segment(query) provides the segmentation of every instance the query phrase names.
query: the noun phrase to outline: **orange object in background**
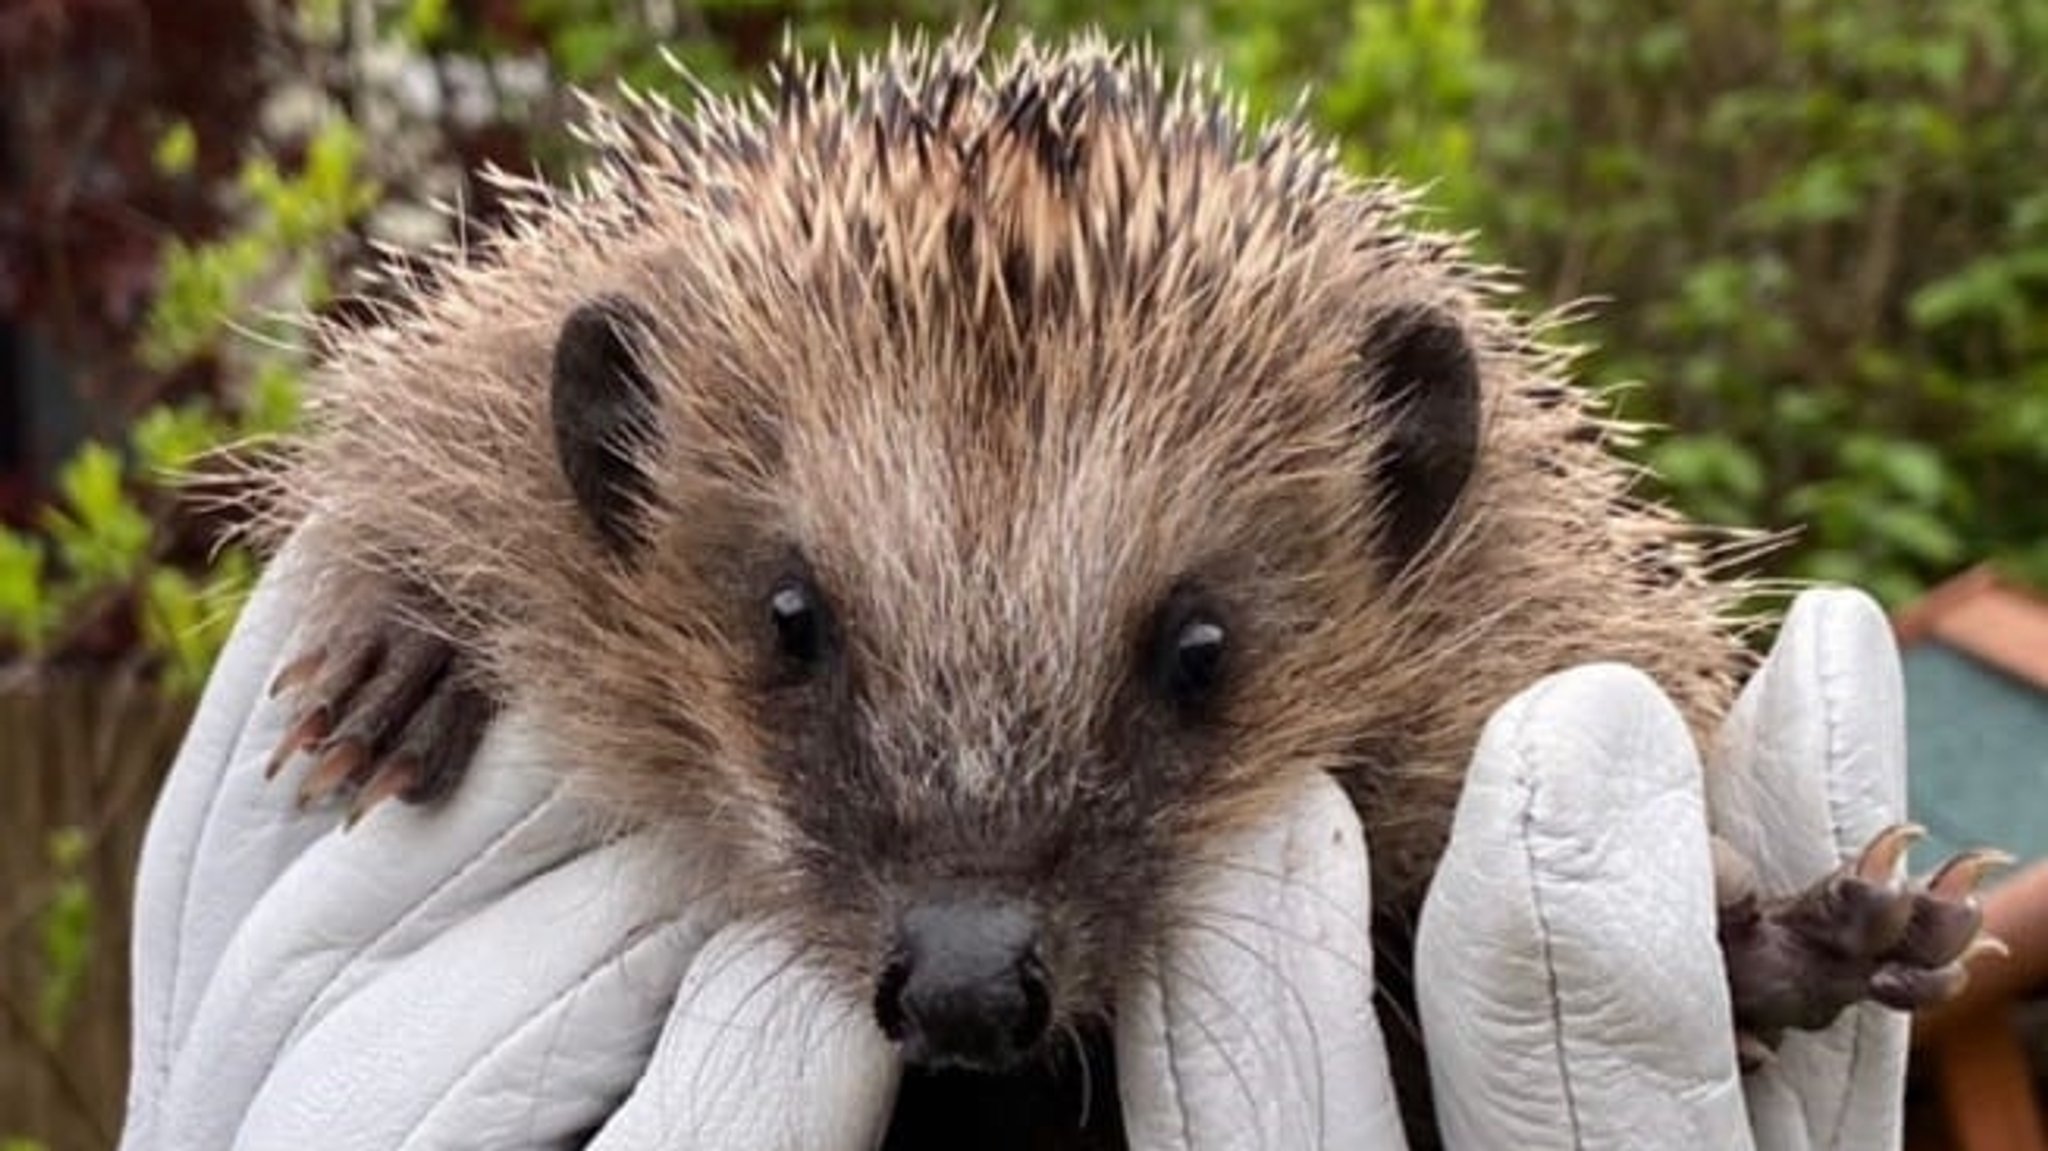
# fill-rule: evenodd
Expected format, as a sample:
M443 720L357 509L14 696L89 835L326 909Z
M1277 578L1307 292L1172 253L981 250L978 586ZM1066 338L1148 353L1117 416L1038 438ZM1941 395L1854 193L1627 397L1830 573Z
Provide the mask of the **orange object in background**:
M1950 581L1898 614L1895 621L1906 673L1913 816L1932 832L1931 859L1963 846L1985 845L2005 849L2021 859L2012 872L1994 880L1983 896L1987 929L2012 949L2009 958L1979 960L1962 997L1915 1021L1914 1062L1938 1099L1939 1116L1921 1116L1910 1147L1922 1151L2048 1151L2040 1090L2019 1031L2016 1006L2048 991L2048 600L2004 581L1988 568L1977 568Z

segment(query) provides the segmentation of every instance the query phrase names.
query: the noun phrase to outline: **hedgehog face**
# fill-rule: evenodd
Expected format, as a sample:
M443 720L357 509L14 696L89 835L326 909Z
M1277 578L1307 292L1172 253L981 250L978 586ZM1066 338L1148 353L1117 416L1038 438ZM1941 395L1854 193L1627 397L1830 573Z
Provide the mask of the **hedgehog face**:
M1300 772L1338 768L1356 748L1329 706L1364 655L1342 639L1441 526L1470 470L1477 433L1477 373L1463 333L1430 308L1383 307L1348 334L1272 333L1194 343L1137 312L1104 330L1100 314L1046 311L1022 339L978 339L982 318L962 312L911 324L948 323L948 357L884 341L863 358L804 365L722 349L746 373L820 372L754 412L719 411L698 382L661 378L660 318L643 304L608 296L576 309L558 337L553 400L560 467L592 532L617 558L702 587L699 594L645 599L716 606L688 629L720 637L731 689L720 726L746 732L743 773L767 790L779 830L741 847L758 869L784 872L808 930L866 985L880 1025L916 1062L1001 1068L1034 1051L1056 1023L1100 1017L1172 919L1172 888L1206 839ZM749 458L669 450L692 440L731 445L706 424L757 427ZM879 311L837 322L879 330L905 320ZM1253 281L1209 286L1253 296L1274 286ZM674 703L701 725L705 695ZM1257 365L1251 378L1219 376L1229 364Z
M1066 1023L1102 1017L1178 918L1176 890L1203 848L1306 772L1343 770L1402 722L1355 686L1387 680L1404 655L1383 619L1458 503L1479 452L1480 365L1448 264L1361 256L1387 236L1386 197L1346 188L1320 155L1289 131L1241 142L1233 121L1107 59L1079 55L993 83L941 63L909 89L876 89L859 133L823 93L794 86L775 122L721 125L659 161L697 169L648 195L695 197L610 261L614 289L570 304L554 339L551 420L557 465L589 538L619 567L618 582L585 596L588 643L612 649L585 683L555 685L565 725L633 709L637 719L589 726L665 733L606 755L638 766L632 802L718 844L755 910L779 897L916 1062L1009 1066Z

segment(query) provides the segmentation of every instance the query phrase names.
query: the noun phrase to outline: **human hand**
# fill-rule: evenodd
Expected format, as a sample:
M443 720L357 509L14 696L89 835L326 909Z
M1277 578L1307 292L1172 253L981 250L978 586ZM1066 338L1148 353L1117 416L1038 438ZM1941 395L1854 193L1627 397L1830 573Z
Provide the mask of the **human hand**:
M1473 762L1452 840L1423 917L1419 953L1421 1013L1445 1138L1452 1147L1706 1147L1790 1151L1894 1147L1900 1144L1908 1016L1870 1002L1855 1004L1821 1032L1788 1032L1774 1060L1746 1076L1739 1072L1717 923L1711 828L1750 861L1765 891L1794 893L1859 854L1879 831L1904 819L1905 747L1902 676L1888 623L1873 601L1852 591L1809 591L1797 600L1772 651L1719 731L1704 772L1676 709L1641 675L1618 667L1581 668L1539 683L1495 714Z

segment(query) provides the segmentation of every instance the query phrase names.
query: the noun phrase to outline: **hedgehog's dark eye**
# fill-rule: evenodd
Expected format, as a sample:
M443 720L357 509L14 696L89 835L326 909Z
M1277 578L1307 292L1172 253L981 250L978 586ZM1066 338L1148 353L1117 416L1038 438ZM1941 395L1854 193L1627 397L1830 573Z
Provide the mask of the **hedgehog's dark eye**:
M806 579L792 578L777 585L768 602L769 613L775 630L777 646L783 657L798 667L807 670L823 660L828 639L828 626L824 607L816 590Z
M1189 594L1176 593L1162 609L1153 645L1153 677L1161 693L1177 705L1192 709L1201 707L1214 695L1226 671L1229 633L1217 613Z
M1192 696L1204 694L1219 680L1225 646L1226 634L1220 623L1206 617L1197 616L1187 621L1176 636L1171 686L1178 696Z

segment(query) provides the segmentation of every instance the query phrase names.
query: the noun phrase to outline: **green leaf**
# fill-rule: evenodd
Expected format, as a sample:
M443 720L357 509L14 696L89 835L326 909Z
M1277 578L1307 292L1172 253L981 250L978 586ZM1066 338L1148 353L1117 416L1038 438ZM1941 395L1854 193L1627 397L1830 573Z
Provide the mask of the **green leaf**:
M550 43L551 53L564 76L572 82L585 83L602 76L626 47L627 29L607 23L591 22L571 24L559 30Z
M0 525L0 643L17 647L33 656L40 653L53 623L53 608L45 588L46 552L40 540Z
M57 486L68 504L87 525L98 526L113 521L126 501L123 485L123 468L119 454L101 443L86 443L59 472Z
M137 471L157 482L170 482L183 475L192 464L224 442L230 434L226 424L207 404L195 401L177 405L159 405L144 412L130 429L130 443L135 450Z
M216 557L202 584L173 567L151 570L143 584L141 621L145 648L160 659L164 688L175 695L194 698L205 685L206 677L231 631L240 607L255 584L258 569L254 559L245 548L225 548Z
M302 385L294 365L281 360L272 360L259 367L242 402L239 433L248 436L272 436L291 430L297 424L302 402Z
M1954 529L1931 513L1919 508L1900 506L1880 506L1872 509L1868 522L1877 537L1911 558L1937 566L1951 565L1961 557L1962 545Z
M189 121L179 119L159 138L153 153L153 161L158 171L167 176L182 176L190 173L196 163L198 142L196 133Z
M448 9L447 0L409 0L405 8L401 22L401 31L406 41L417 46L431 44L440 38L448 23Z
M1955 274L1928 284L1913 294L1908 301L1909 314L1916 325L1922 329L1937 330L1973 319L1997 316L2012 302L2014 290L2002 262L1994 259L1979 259Z
M158 292L147 319L140 353L146 366L166 371L219 341L227 317L266 263L266 249L260 238L239 236L214 244L189 245L177 239L165 245Z
M1761 465L1752 452L1725 436L1700 435L1696 436L1672 436L1653 448L1649 455L1652 468L1676 489L1727 493L1743 501L1753 500L1763 492L1765 479Z
M91 843L82 828L64 827L50 832L47 848L55 885L37 917L44 975L36 998L36 1025L40 1039L49 1047L59 1043L90 966L94 936L94 909L91 889L81 872L89 858Z
M103 444L87 443L60 469L56 483L63 503L44 510L43 526L57 546L57 555L67 569L88 586L124 584L133 578L149 548L152 531L150 520L127 495L120 456Z
M1895 488L1908 498L1922 505L1933 505L1941 499L1948 487L1948 473L1941 456L1933 449L1925 445L1892 440L1887 446L1882 465L1887 478Z

